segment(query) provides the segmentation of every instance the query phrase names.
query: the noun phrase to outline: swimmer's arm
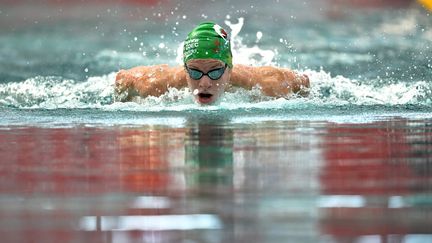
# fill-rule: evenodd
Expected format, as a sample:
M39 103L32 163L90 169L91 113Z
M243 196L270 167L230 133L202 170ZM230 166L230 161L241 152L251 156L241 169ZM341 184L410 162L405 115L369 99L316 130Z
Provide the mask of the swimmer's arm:
M269 66L259 67L255 67L243 65L234 65L231 76L231 84L234 86L239 86L247 89L251 89L256 86L261 87L262 91L265 95L276 97L286 97L287 95L296 94L307 97L310 84L308 76L297 73L287 68L281 68Z
M167 65L157 65L153 66L142 66L136 67L126 70L120 70L117 74L115 82L115 99L118 101L130 101L135 97L159 96L167 92L169 88L173 87L179 89L187 86L186 75L185 71L183 67L170 67Z

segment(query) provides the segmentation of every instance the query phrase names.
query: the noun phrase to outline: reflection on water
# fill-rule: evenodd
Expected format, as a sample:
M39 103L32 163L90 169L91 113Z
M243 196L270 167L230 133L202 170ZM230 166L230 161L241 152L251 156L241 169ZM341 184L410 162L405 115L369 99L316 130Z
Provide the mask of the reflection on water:
M277 121L252 124L231 124L226 121L190 121L182 128L146 126L138 127L82 127L64 128L10 127L0 131L0 231L4 242L171 242L187 241L202 242L365 242L423 242L432 240L432 128L430 120L395 119L365 124L337 124L325 122L298 121Z
M233 169L233 133L231 129L225 129L219 125L197 124L192 126L187 135L187 139L185 142L185 164L189 167L197 170L189 180L189 185L209 186L211 191L215 185L232 187Z

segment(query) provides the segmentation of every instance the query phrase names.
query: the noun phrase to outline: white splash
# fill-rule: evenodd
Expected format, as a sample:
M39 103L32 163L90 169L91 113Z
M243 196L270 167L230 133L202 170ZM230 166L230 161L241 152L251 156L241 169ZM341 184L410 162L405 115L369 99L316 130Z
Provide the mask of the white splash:
M328 73L322 70L318 72L316 71L308 70L303 72L309 76L311 85L310 94L309 98L318 103L332 104L337 105L355 104L358 105L389 105L422 104L427 105L431 104L432 86L429 82L423 81L408 83L403 82L386 84L374 85L365 84L357 80L353 80L340 76L333 77ZM379 83L378 80L373 83Z
M4 84L0 84L0 105L22 108L42 108L46 109L67 108L88 108L101 107L106 104L112 103L113 98L115 73L98 77L91 77L83 82L79 82L71 80L64 80L54 77L37 77L26 80L22 82L17 82Z
M195 103L191 91L187 88L180 89L170 88L168 92L159 97L133 98L134 103L129 102L123 103L113 102L115 73L98 77L91 77L84 81L63 80L51 77L38 77L19 82L0 84L0 106L23 108L41 108L46 109L69 108L99 108L111 110L135 110L152 111L173 110L178 111L194 109L208 109L225 110L259 108L265 109L297 107L307 105L368 105L432 105L432 84L425 81L420 81L409 83L402 82L396 83L382 84L377 80L373 80L374 85L340 76L334 76L324 71L307 70L302 73L309 75L311 85L309 98L276 98L265 96L257 86L251 90L246 90L239 88L228 91L221 97L220 102L213 106L201 106Z
M231 44L233 55L233 62L237 64L243 64L255 66L267 65L271 65L275 64L273 61L276 53L272 50L266 50L261 48L256 44L251 47L246 46L243 42L242 38L239 34L244 24L244 18L239 18L237 23L233 23L226 19L225 24L229 26L231 30ZM259 41L262 37L262 32L257 32L257 38Z

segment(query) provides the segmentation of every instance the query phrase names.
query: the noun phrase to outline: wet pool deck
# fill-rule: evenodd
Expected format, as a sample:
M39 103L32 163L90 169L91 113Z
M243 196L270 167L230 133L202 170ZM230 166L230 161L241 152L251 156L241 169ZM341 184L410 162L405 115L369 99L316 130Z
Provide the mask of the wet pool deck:
M391 119L363 124L339 124L327 122L287 121L231 125L209 124L193 124L180 128L146 126L138 127L94 127L78 126L66 128L4 127L0 130L0 232L3 242L429 242L432 238L432 122L428 120Z

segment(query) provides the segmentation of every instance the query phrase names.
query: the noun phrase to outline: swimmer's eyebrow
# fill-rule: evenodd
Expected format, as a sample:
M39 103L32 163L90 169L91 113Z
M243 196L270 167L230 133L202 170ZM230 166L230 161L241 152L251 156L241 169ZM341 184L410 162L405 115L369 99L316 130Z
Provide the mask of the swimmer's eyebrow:
M208 69L211 70L216 69L223 68L223 65L219 63L214 65L213 65Z
M185 66L189 67L187 68L195 69L199 69L199 68L192 64L190 64Z
M212 70L216 69L223 68L223 65L219 63L215 64L214 64L210 66L208 70ZM188 68L195 69L201 70L193 64L188 65Z
M219 63L212 65L208 68L209 71L217 69L223 68L223 65Z

